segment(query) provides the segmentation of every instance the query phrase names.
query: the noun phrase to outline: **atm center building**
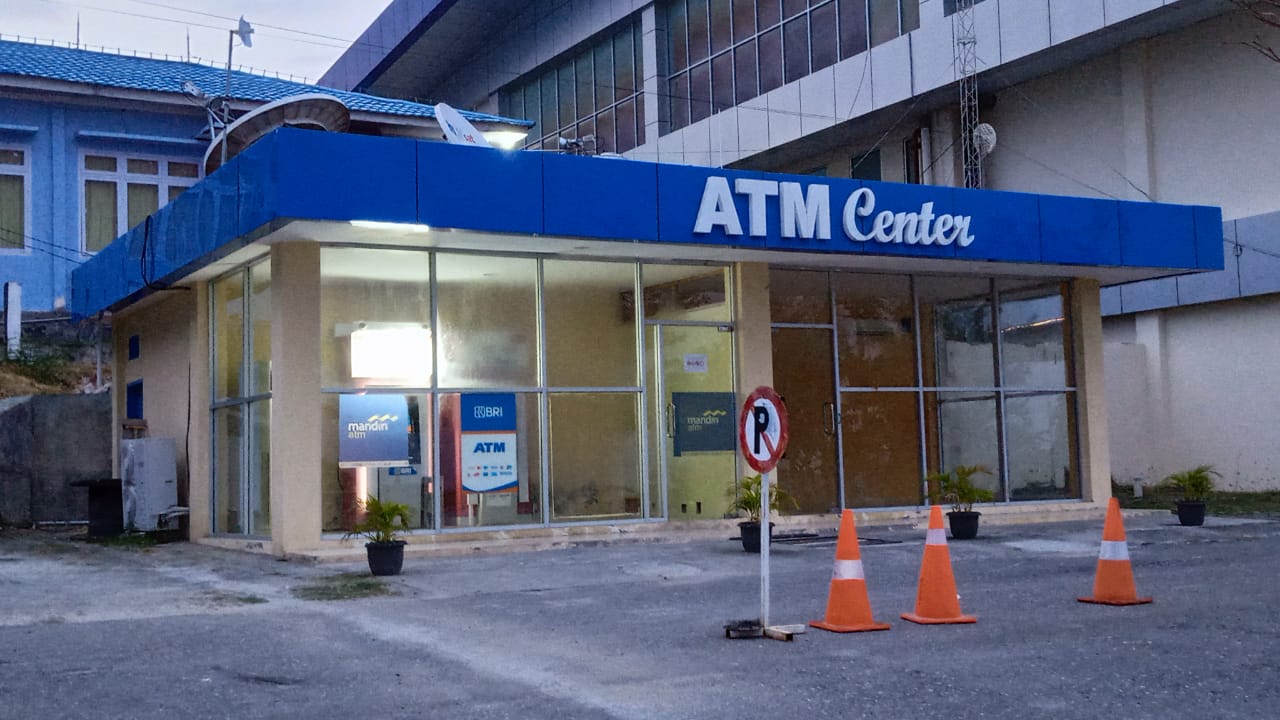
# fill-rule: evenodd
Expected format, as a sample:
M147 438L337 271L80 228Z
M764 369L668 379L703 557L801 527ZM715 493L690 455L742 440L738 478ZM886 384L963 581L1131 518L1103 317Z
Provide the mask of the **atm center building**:
M770 385L785 399L791 439L775 478L796 500L782 523L832 525L841 507L895 519L927 510L926 475L976 463L992 471L978 480L995 494L983 513L1069 510L1102 504L1111 494L1098 289L1103 284L1222 268L1222 219L1217 208L972 190L475 148L428 141L279 129L256 143L83 265L73 275L73 307L80 315L113 314L115 435L128 418L147 420L148 435L174 439L191 539L288 555L340 552L357 546L344 538L370 495L410 506L412 547L465 539L729 528L736 480L749 471L738 453L736 424L742 400L757 386Z

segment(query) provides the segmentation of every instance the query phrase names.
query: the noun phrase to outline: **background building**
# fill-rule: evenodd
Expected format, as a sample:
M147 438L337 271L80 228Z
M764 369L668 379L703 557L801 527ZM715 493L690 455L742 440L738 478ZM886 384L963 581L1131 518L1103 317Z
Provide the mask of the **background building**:
M1159 479L1172 470L1212 462L1232 488L1280 487L1280 465L1271 436L1280 381L1266 362L1280 349L1280 200L1274 168L1280 167L1280 145L1270 137L1280 108L1280 67L1244 43L1280 46L1280 33L1225 0L978 0L966 16L964 0L843 0L503 1L415 2L396 0L322 79L322 83L389 96L430 98L534 120L531 147L571 147L656 161L947 185L964 185L961 79L976 77L978 116L995 128L999 141L983 166L986 188L1222 206L1227 266L1222 272L1103 289L1114 473L1119 480Z

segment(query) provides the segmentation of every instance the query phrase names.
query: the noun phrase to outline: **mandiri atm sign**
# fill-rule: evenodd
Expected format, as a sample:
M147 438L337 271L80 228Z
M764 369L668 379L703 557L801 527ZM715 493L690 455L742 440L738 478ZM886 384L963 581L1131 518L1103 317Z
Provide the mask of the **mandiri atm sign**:
M783 401L772 388L761 386L749 395L743 406L739 422L739 436L743 454L748 465L760 473L768 473L774 469L785 451L789 438L787 413Z

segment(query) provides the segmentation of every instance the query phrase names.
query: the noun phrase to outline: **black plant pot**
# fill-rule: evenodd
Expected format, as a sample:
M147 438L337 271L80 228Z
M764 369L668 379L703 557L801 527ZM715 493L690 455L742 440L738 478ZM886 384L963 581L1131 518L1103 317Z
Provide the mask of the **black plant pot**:
M741 539L744 551L751 553L761 553L760 538L760 522L750 521L739 522L741 534ZM770 521L770 538L772 539L775 524Z
M1204 501L1193 501L1181 500L1177 502L1177 514L1181 525L1186 526L1200 526L1204 523L1206 511L1206 505Z
M403 565L405 541L401 540L386 542L372 542L366 543L367 557L370 570L374 576L388 576L400 574Z
M973 511L955 511L947 513L951 531L952 539L959 540L973 539L977 536L979 527L979 520L981 513Z

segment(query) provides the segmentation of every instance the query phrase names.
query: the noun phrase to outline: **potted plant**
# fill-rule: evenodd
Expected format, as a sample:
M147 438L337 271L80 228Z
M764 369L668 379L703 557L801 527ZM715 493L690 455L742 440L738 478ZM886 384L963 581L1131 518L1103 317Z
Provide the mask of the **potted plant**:
M344 537L360 536L366 538L367 559L372 574L376 576L396 575L401 572L406 542L398 536L409 527L409 508L405 504L380 500L374 496L370 496L359 502L364 515Z
M991 475L991 471L986 466L978 465L961 465L948 472L937 473L927 477L931 503L949 503L953 509L947 513L952 538L957 540L972 539L978 534L980 512L973 511L972 507L975 502L987 502L993 499L992 491L975 485L972 480L973 476L982 474Z
M736 485L734 508L747 514L747 520L740 522L741 538L744 552L760 553L760 523L763 493L763 475L757 474L744 476ZM771 513L778 511L780 503L785 502L793 506L797 505L793 497L774 483L769 486L769 509ZM770 538L775 524L770 522Z
M1206 500L1213 487L1213 478L1222 476L1210 465L1202 465L1195 468L1174 473L1164 480L1178 489L1183 497L1175 502L1177 506L1176 513L1182 526L1201 526L1205 520Z

